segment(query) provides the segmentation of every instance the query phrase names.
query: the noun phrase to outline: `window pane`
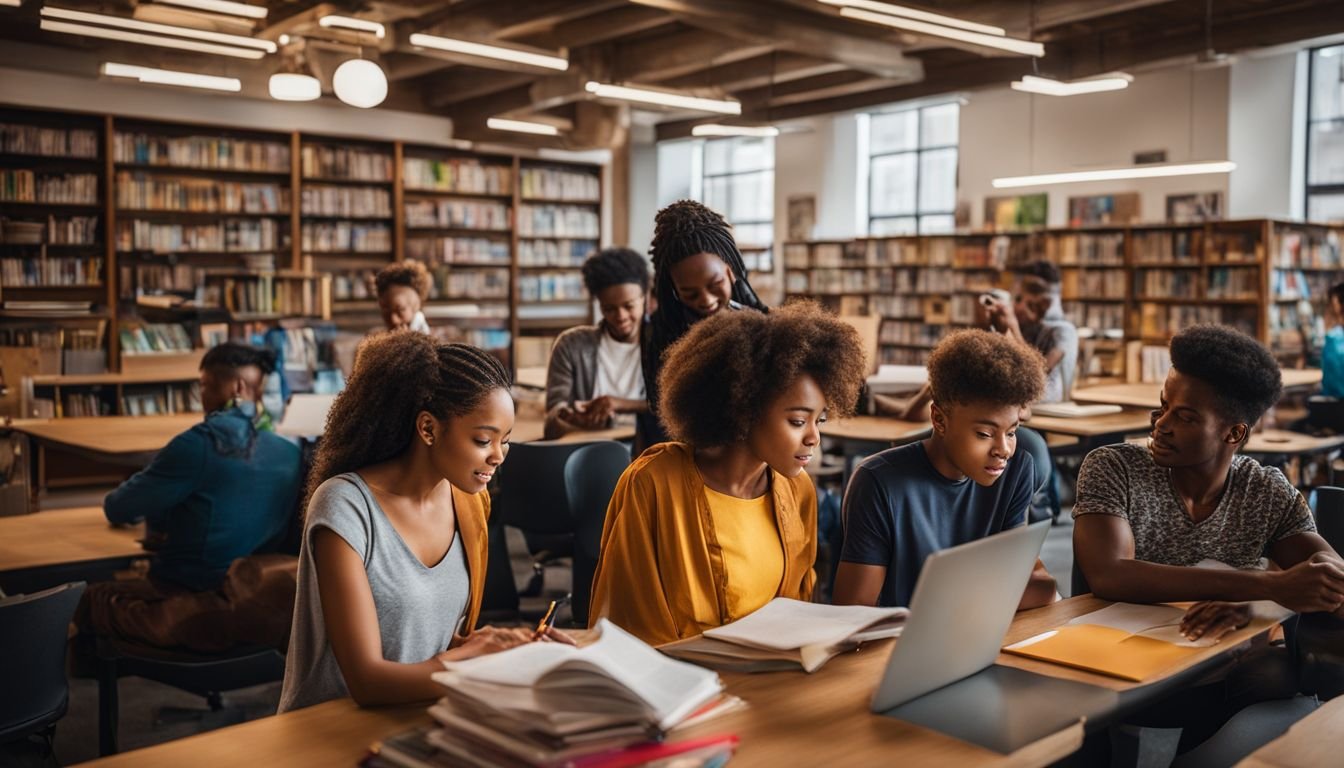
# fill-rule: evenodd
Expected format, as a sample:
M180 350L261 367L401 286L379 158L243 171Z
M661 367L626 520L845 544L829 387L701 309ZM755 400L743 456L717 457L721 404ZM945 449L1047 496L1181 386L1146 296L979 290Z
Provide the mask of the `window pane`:
M773 167L773 139L764 137L744 137L731 140L734 142L731 161L732 171L738 173L761 170Z
M1344 194L1327 195L1323 194L1314 194L1309 197L1308 208L1308 220L1314 222L1344 222Z
M751 246L770 245L773 240L773 224L766 223L764 224L747 224L734 226L734 237L739 246Z
M955 210L956 195L957 149L926 151L920 154L919 183L919 208L921 212L928 211L945 212Z
M914 213L916 200L916 153L908 153L873 158L870 165L871 181L870 215L875 216Z
M1344 183L1344 121L1339 122L1317 123L1310 126L1310 159L1309 184L1323 184Z
M1317 50L1313 54L1313 79L1311 99L1311 120L1344 117L1344 45Z
M724 176L704 179L704 204L731 221L730 200L729 196L731 176Z
M704 161L703 172L708 175L713 174L723 174L731 171L730 165L731 139L707 140L704 146Z
M769 221L773 219L773 205L774 183L773 170L732 176L732 196L731 201L732 219L733 223L742 222Z
M877 154L914 149L917 145L918 115L916 109L897 113L873 115L870 122L870 154Z
M920 147L938 146L952 146L958 143L959 106L956 102L922 109Z
M894 218L875 218L870 221L870 235L874 236L895 235L907 235L916 233L916 219L912 217L898 217Z
M955 226L955 219L954 215L943 215L928 215L919 217L919 230L920 234L937 234L954 232Z

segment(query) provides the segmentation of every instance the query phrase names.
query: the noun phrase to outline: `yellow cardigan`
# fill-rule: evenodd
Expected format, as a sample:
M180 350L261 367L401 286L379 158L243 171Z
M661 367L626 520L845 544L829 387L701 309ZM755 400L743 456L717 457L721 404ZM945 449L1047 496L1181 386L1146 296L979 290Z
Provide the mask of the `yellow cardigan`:
M726 573L702 481L689 445L666 442L648 449L621 476L607 511L592 591L590 625L604 617L653 646L682 639L742 617L729 615L725 593ZM784 561L784 573L777 596L810 601L815 581L813 568L817 547L817 503L814 485L805 473L791 479L772 471L771 493Z

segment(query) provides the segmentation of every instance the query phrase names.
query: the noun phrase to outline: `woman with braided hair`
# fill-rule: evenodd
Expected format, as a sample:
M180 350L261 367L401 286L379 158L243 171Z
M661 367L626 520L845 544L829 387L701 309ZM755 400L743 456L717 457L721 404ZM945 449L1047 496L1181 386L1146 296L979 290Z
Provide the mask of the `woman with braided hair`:
M443 343L421 333L397 331L368 338L361 346L351 379L332 407L309 480L309 497L299 567L297 596L280 705L282 713L350 694L361 706L428 700L441 694L431 677L444 660L459 660L502 650L532 641L530 630L475 628L485 581L489 497L485 487L506 455L515 417L508 373L494 357L471 345ZM573 642L553 631L540 639Z
M636 449L641 450L669 438L657 415L658 397L657 385L665 351L685 334L695 323L724 309L768 311L748 282L746 268L728 224L722 216L696 201L683 200L667 206L656 215L651 252L654 271L654 295L658 308L651 318L648 337L643 346L644 378L650 410L637 418Z

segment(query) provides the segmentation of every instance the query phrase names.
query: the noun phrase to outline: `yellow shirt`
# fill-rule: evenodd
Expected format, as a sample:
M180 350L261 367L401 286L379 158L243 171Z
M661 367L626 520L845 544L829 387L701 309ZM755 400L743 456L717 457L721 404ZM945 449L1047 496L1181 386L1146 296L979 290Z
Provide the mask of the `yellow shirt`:
M699 634L737 618L729 592L729 562L734 558L725 551L725 536L717 529L706 491L689 446L679 443L663 443L647 449L623 474L613 494L604 523L599 562L594 576L589 625L604 617L653 646ZM774 596L810 601L815 581L813 568L817 549L817 501L813 482L804 472L793 478L772 472L768 497L774 525L771 541L783 567L776 566Z
M725 593L729 618L735 620L747 615L768 603L776 595L784 570L783 556L769 494L753 499L744 499L724 494L707 487L705 492L716 536L722 550L725 574Z

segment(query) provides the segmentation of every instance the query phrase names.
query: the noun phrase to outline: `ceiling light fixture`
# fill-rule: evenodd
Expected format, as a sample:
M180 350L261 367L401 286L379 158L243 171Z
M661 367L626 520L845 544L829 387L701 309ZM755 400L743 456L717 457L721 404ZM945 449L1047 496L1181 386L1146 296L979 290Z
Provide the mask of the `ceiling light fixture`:
M40 23L40 28L47 31L170 48L195 52L216 54L239 58L258 59L265 55L265 51L249 48L240 48L195 41L191 41L133 32L43 19Z
M819 0L823 3L834 6L851 7L868 10L892 16L903 17L996 36L1003 36L1007 33L1003 28L982 24L911 8L870 0Z
M992 186L997 189L1095 181L1102 181L1224 173L1229 173L1237 167L1232 161L1210 161L1179 164L1168 164L1059 173L997 178L992 180Z
M540 135L555 136L559 134L559 130L556 126L545 123L492 117L487 119L487 127L497 130L509 131Z
M343 102L352 106L365 109L375 107L385 100L388 90L388 83L385 73L376 63L362 59L352 59L346 61L337 67L333 75L332 85L336 96Z
M313 76L297 72L282 72L271 75L268 82L268 93L275 100L300 102L317 100L321 95L321 83Z
M692 128L692 135L706 137L732 137L736 136L749 137L774 137L779 135L779 129L773 126L741 126L710 123L697 125Z
M410 44L414 46L530 65L565 72L569 66L568 58L528 51L491 45L421 33L412 33L409 38Z
M0 6L5 6L20 7L22 0L0 0Z
M129 18L99 14L60 8L43 7L40 14L45 17L145 32L160 35L168 35L212 42L238 47L258 49L267 53L274 53L277 49L276 42L239 35L220 33L180 26L141 21Z
M110 77L119 77L135 79L142 83L179 86L230 92L239 92L242 84L238 78L222 77L189 72L151 68L111 62L105 62L101 68L102 75Z
M594 81L588 81L584 89L600 98L606 98L731 115L741 115L741 105L739 101L703 98L663 91L601 83Z
M1126 73L1114 73L1108 75L1072 81L1062 81L1025 74L1021 79L1010 84L1012 89L1020 91L1055 96L1068 96L1126 89L1134 78Z
M256 19L265 19L269 13L267 7L223 0L154 0L158 3L172 5L221 14Z
M385 28L383 24L358 18L336 15L328 15L319 18L319 26L326 28L336 28L371 33L380 39L385 37Z
M1030 41L970 31L912 19L886 15L852 7L841 7L840 16L871 22L916 33L946 38L982 47L991 48L1034 57L1043 57L1045 53L1043 44Z

